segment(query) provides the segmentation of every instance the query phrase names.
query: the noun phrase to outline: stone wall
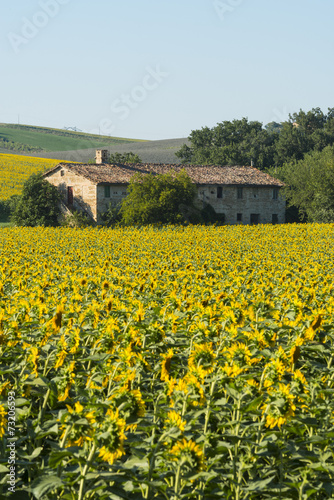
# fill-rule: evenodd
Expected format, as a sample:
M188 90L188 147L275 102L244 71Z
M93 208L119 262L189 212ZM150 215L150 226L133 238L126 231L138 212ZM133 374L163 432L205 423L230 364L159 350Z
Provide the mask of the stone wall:
M273 222L273 214L278 217L274 222L281 223L285 223L285 200L280 194L277 188L265 186L250 187L246 186L242 186L242 193L239 194L243 198L238 198L238 188L237 186L221 186L221 191L219 194L217 185L202 185L198 187L198 197L200 201L211 204L216 212L221 214L225 214L225 222L228 224L251 224L251 214L258 214L258 222L262 224ZM275 199L274 189L277 194L277 199Z
M73 187L73 207L81 211L88 213L88 215L96 220L97 214L96 185L86 178L77 175L65 168L60 168L45 176L48 181L59 189L63 197L64 204L68 205L68 187Z
M97 205L98 221L100 221L100 217L99 215L108 210L110 203L114 207L120 204L127 194L127 185L121 184L106 185L97 185ZM106 192L106 187L108 192L110 193ZM109 190L107 189L109 185ZM110 194L110 196L107 195Z

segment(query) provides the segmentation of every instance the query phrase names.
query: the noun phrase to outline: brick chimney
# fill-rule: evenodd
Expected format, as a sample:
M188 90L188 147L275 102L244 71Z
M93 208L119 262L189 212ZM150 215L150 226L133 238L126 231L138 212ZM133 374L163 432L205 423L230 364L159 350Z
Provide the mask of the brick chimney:
M102 149L97 149L96 152L95 161L96 159L96 164L99 164L108 163L109 159L109 155L108 150Z

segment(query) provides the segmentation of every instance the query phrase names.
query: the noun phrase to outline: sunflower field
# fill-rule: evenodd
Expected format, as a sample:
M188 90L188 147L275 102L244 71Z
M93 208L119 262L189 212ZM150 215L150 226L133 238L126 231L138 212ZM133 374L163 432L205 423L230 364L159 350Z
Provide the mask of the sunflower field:
M0 191L0 200L6 200L12 196L21 194L23 183L33 174L43 172L56 166L61 160L48 159L21 155L5 154L0 154L0 176L1 180Z
M56 500L123 499L244 499L334 499L334 224L283 225L120 228L8 228L0 230L0 492L1 498Z

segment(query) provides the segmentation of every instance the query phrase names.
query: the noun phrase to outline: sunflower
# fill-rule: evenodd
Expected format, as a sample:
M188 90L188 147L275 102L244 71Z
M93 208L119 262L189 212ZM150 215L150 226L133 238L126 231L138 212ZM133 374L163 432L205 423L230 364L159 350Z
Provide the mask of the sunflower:
M67 425L71 425L71 429L67 437L66 447L75 446L83 446L84 443L88 441L92 441L93 437L93 424L95 424L96 420L94 411L85 410L81 403L77 401L73 407L66 405L69 413L66 417L65 421ZM66 431L66 427L63 427L63 432L60 439L63 439L65 435ZM82 419L86 419L90 425L82 425Z
M119 417L118 409L117 411L108 410L105 417L101 423L99 429L102 433L97 436L97 440L100 446L99 457L104 461L112 465L114 461L121 457L124 453L123 443L126 438L124 432L126 423L124 419Z
M167 353L163 355L162 356L163 360L162 363L161 376L161 380L168 382L170 378L169 371L170 373L170 368L172 359L174 354L173 349L169 349Z
M169 456L172 461L175 461L182 465L187 465L193 470L199 471L205 469L204 459L204 455L202 450L200 446L195 443L194 441L183 438L183 440L176 443L171 449L169 453Z
M182 418L176 411L173 410L169 411L169 412L165 422L166 422L166 426L175 427L176 427L182 432L184 432L186 424L186 423Z
M124 385L116 394L112 395L110 399L114 406L117 407L123 406L125 410L126 419L136 417L144 417L146 412L145 402L142 398L142 395L139 389L130 390L130 388Z
M248 346L240 342L236 342L229 348L225 350L225 354L228 359L233 360L234 364L238 365L240 367L247 365L249 366L258 361L258 360L253 358Z
M66 369L64 374L64 379L60 385L60 391L64 391L63 395L58 397L58 401L65 401L67 398L72 385L73 385L75 377L76 376L74 370L75 366L75 362L73 360Z
M277 426L280 428L285 423L294 416L296 408L294 401L295 397L290 391L290 386L279 383L279 388L272 389L268 390L269 397L266 402L268 403L263 406L263 414L266 415L266 427L273 428Z
M62 316L64 311L63 306L62 304L57 306L56 313L52 320L52 324L55 331L59 331L62 325Z
M188 360L188 365L190 370L196 370L196 368L200 366L201 372L205 375L211 374L214 370L215 360L216 356L212 348L212 343L198 344L194 344L194 349L191 355Z

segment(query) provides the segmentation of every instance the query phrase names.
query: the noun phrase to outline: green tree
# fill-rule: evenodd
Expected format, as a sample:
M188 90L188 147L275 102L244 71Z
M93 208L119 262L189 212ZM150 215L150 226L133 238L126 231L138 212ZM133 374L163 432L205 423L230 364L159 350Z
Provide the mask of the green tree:
M326 146L334 144L334 109L329 107L327 115L322 112L320 108L314 108L306 113L302 110L289 116L289 121L283 123L283 127L279 135L276 150L276 165L281 166L286 162L290 160L299 160L303 158L305 154L313 150L322 151Z
M58 218L60 215L60 204L61 196L57 188L44 179L41 174L34 174L24 183L21 196L17 197L12 213L11 219L16 225L23 226L54 226L58 225Z
M111 164L119 163L123 164L124 163L141 163L142 161L138 154L136 154L132 152L124 153L120 153L116 152L111 154L110 153L108 162ZM96 160L95 159L91 159L87 162L90 164L96 164Z
M189 137L191 143L191 147L184 144L176 154L183 162L203 164L234 165L248 165L253 161L256 167L263 169L268 167L273 164L275 153L275 145L278 139L278 132L264 129L259 121L249 121L246 117L239 120L225 121L212 128L205 127L200 130L193 130Z
M110 163L141 163L141 161L142 161L138 155L132 152L124 153L119 153L115 152L110 154Z
M285 189L285 193L289 206L294 206L298 207L300 213L311 222L334 222L334 146L328 146L321 151L313 151L305 155L304 159L291 161L283 166L279 175L288 184Z
M180 223L185 220L181 205L192 206L196 192L196 188L187 174L183 169L178 173L172 172L165 174L158 175L148 174L136 174L131 180L128 189L128 195L122 204L120 212L122 224L131 224L172 223Z
M322 151L326 146L334 144L334 108L328 108L328 114L323 113L320 108L314 108L306 113L302 110L289 116L289 120L280 124L272 122L263 127L259 121L248 121L247 117L240 120L225 121L212 128L204 127L200 130L193 130L189 136L190 146L184 144L176 154L182 162L198 164L239 165L248 165L253 161L255 166L262 170L275 166L280 168L286 161L303 159L304 155L313 150Z

